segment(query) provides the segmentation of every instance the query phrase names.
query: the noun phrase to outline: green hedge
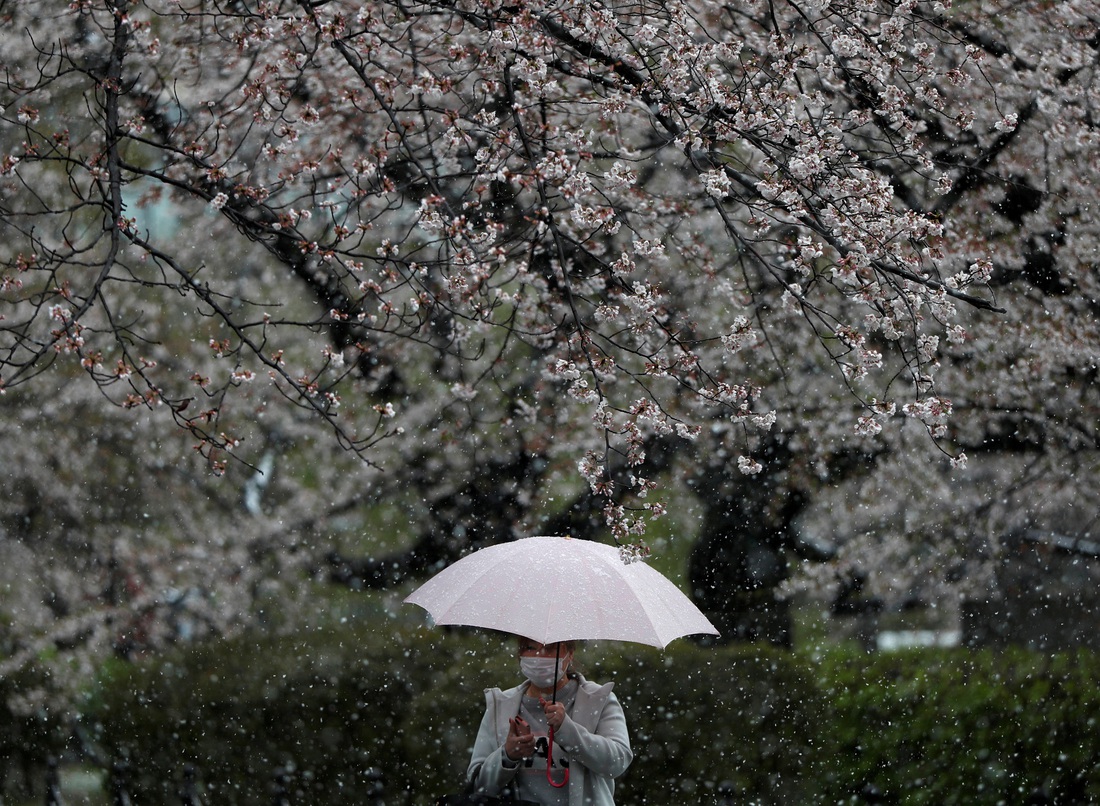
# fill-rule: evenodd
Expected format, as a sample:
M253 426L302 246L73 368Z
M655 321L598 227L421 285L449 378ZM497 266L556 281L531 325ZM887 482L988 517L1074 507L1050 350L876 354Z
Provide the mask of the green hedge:
M400 641L359 653L348 636L314 635L305 640L264 637L186 648L159 662L114 668L88 711L96 739L108 756L125 761L139 803L172 804L187 765L199 772L207 803L270 805L277 772L287 772L293 803L360 803L369 768L403 769L404 757L396 738L400 735L414 691L425 682L424 676L406 665L409 651Z
M1093 652L1050 656L1015 648L997 653L954 649L854 656L826 655L817 665L828 710L823 719L831 737L828 759L820 777L826 802L832 802L866 782L873 785L896 802L910 804L1024 804L1033 792L1041 791L1058 804L1100 803L1100 660Z
M663 652L625 645L582 645L577 658L592 680L614 680L629 722L636 760L619 785L616 800L621 806L714 803L723 781L733 784L737 803L841 803L870 783L894 803L1021 803L1034 788L1044 787L1059 803L1100 802L1100 724L1100 663L1093 655L1048 658L1022 652L993 654L937 650L874 656L827 653L819 658L760 647L704 647L680 640ZM206 802L232 806L269 805L275 771L289 768L293 802L306 805L367 804L371 768L383 772L387 806L427 806L436 795L459 787L488 685L509 685L518 678L511 643L507 638L441 630L391 633L324 632L296 639L260 638L189 648L161 661L111 670L87 714L106 753L127 756L139 788L135 804L172 804L184 764L198 768Z

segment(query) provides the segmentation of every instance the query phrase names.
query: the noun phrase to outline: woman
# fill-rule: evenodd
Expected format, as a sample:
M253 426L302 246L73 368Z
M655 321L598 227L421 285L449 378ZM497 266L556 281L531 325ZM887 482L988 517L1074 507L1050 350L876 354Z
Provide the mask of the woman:
M510 787L517 798L548 806L614 806L614 779L625 771L633 759L623 710L612 690L613 684L597 685L572 670L575 646L571 641L545 645L520 637L518 656L525 682L504 692L497 688L486 690L486 709L477 735L468 772L477 790L495 796Z

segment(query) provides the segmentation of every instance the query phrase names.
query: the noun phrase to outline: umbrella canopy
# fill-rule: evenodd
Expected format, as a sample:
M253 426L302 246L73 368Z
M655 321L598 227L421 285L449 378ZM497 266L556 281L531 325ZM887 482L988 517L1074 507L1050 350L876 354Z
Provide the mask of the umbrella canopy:
M427 609L437 624L483 627L526 637L543 644L567 640L593 639L630 641L662 648L676 638L692 634L719 634L709 620L669 579L642 562L624 563L616 547L590 541L556 536L536 536L490 547L471 553L434 576L404 600Z

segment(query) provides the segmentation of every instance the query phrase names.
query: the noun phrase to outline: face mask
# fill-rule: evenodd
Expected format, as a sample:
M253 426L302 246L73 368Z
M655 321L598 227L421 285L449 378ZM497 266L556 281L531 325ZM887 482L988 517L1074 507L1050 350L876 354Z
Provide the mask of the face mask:
M565 656L559 659L543 657L520 657L520 668L525 677L538 687L545 689L552 688L568 667L569 656Z

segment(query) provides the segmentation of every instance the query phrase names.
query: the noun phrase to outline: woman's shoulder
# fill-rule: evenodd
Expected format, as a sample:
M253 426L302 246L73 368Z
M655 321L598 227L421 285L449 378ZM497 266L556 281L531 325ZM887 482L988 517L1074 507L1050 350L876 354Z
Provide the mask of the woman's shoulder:
M579 690L592 697L613 697L612 689L615 687L612 682L604 683L599 683L589 680L582 675L578 673L577 678L579 685Z
M484 689L486 700L490 702L516 699L522 696L523 691L528 683L524 681L508 689L502 689L499 687L493 687Z

